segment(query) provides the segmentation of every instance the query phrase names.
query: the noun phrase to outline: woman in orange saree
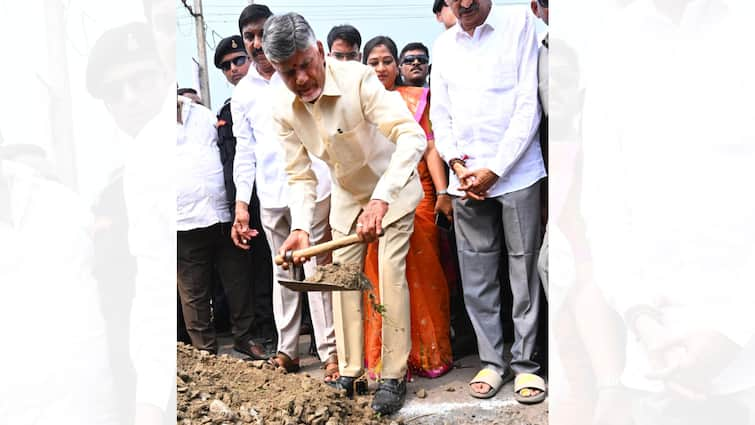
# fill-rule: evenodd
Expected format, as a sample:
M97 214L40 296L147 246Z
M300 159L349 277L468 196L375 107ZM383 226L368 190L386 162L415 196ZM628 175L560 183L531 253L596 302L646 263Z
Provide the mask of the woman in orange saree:
M429 119L429 92L427 88L403 86L397 86L398 79L397 48L391 38L379 36L366 43L363 56L365 63L374 67L378 77L388 90L396 90L402 97L418 122L424 129L428 139L428 147L417 169L424 191L424 198L416 208L414 228L406 261L406 272L410 295L412 348L408 360L410 373L435 379L452 368L452 356L449 331L450 322L449 309L449 295L446 277L440 259L439 233L435 223L436 211L451 217L451 198L445 193L447 178L443 164L434 146ZM365 357L366 367L373 379L380 374L382 345L382 322L380 298L376 284L373 289L364 294ZM368 247L364 272L372 282L378 282L378 241Z

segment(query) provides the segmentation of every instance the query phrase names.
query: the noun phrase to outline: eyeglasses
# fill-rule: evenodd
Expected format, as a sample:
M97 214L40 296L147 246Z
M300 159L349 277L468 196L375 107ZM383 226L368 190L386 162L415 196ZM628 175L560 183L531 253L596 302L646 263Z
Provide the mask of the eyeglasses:
M243 66L246 62L248 58L244 55L242 55L234 58L228 61L223 62L220 64L220 68L224 71L228 71L231 67L231 63L237 67Z
M345 53L339 52L331 52L332 56L338 60L356 60L358 56L358 52L357 51L354 51Z
M426 55L407 55L402 59L401 64L403 65L412 64L416 61L415 60L419 62L421 64L427 64L429 61L429 57Z

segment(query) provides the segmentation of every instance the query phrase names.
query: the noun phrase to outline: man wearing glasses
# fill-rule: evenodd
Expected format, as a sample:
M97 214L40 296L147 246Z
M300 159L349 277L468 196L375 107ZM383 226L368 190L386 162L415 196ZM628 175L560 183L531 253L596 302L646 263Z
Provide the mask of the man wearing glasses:
M514 393L516 400L528 404L540 402L545 398L545 382L539 375L541 367L534 357L541 291L536 265L541 240L540 182L546 175L538 134L541 113L538 101L538 46L534 19L529 11L494 7L491 0L446 0L459 23L442 34L435 43L431 84L432 100L430 113L437 149L452 171L448 192L455 196L453 208L459 260L466 306L476 334L482 368L469 384L469 395L478 398L491 398L515 374ZM504 342L501 315L503 289L499 279L499 267L504 252L508 253L508 273L513 300L511 312L515 328L510 365L504 359Z
M216 67L222 71L229 83L235 86L246 74L250 63L243 41L239 35L235 35L223 39L219 42L215 52L214 61Z
M252 351L252 358L267 358L274 348L275 333L272 306L272 269L268 245L265 238L254 238L251 242L252 248L249 257L249 276L247 280L253 288L251 300L244 300L253 316L254 343L247 350L244 346L236 350L241 352ZM230 204L231 214L235 215L236 188L233 179L233 167L237 142L233 130L233 122L231 110L231 99L228 98L218 113L218 142L223 169L226 192ZM221 40L218 44L215 52L214 61L215 66L222 71L228 82L235 86L246 76L252 63L242 39L238 34ZM247 210L253 227L257 228L261 227L259 216L259 201L255 190L253 191ZM228 303L241 302L238 300L226 299ZM222 291L216 291L215 296L222 296Z
M427 86L427 79L429 72L429 53L428 48L423 44L418 42L414 42L406 45L401 51L399 60L401 77L405 85L419 87L423 87Z
M362 57L360 52L361 44L361 36L358 30L351 25L340 25L332 28L327 36L327 40L329 51L329 56L342 61L354 61L361 62Z

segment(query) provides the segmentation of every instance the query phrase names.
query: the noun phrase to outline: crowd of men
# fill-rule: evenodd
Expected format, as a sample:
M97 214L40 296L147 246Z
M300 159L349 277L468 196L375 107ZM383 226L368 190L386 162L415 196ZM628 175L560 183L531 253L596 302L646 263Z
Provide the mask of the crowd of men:
M203 350L218 352L217 329L226 303L235 350L293 372L299 371L299 339L304 322L311 330L314 352L324 364L326 382L352 396L364 369L361 294L353 292L296 292L276 283L277 278L288 278L288 264L273 269L272 256L356 233L366 244L379 239L379 288L384 311L382 371L371 408L387 415L400 410L406 397L407 359L411 345L406 260L416 207L424 195L416 171L429 139L399 96L386 90L378 79L380 65L368 63L360 32L352 25L336 25L326 36L327 51L303 16L293 13L275 15L266 5L252 4L240 11L238 33L218 43L213 63L235 89L217 114L204 107L195 90L178 89L177 202L178 289L187 342ZM478 398L492 398L506 382L514 379L515 398L524 404L538 403L545 398L544 364L537 351L543 293L547 295L547 238L543 239L547 133L547 36L541 44L535 32L535 18L548 22L548 0L532 0L531 12L492 6L492 0L436 0L431 9L445 30L434 43L432 66L428 47L418 42L407 43L398 53L399 85L429 87L431 95L429 110L435 147L448 168L448 186L436 195L452 198L455 243L466 311L477 341L481 369L470 383L469 394ZM294 257L292 263L303 264L309 274L317 264L363 262L367 245L356 244L316 258ZM510 292L514 335L510 362L504 361L504 324L501 320L505 295Z

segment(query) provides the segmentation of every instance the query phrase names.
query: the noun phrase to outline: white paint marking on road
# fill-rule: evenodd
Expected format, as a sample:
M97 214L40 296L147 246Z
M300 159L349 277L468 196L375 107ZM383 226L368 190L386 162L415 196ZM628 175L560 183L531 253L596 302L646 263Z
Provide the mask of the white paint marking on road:
M403 416L424 415L434 413L448 413L455 410L468 409L475 409L490 410L502 407L517 405L518 401L511 399L489 399L487 400L473 400L465 402L456 402L428 403L420 401L414 402L409 402L399 411Z

